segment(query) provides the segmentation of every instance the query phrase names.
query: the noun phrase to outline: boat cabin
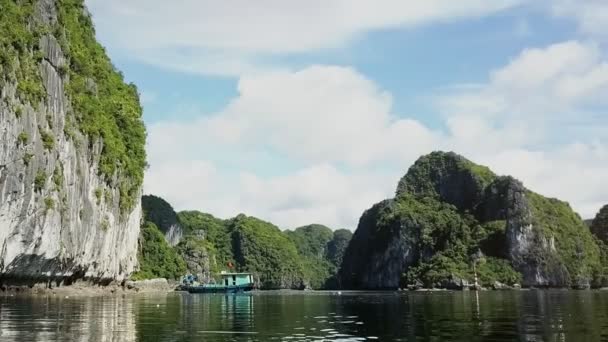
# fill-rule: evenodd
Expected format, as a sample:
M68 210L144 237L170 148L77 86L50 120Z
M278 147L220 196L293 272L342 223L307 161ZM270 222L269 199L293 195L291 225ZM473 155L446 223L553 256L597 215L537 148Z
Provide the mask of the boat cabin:
M253 284L253 276L249 273L235 273L221 272L221 285L228 286L233 286L248 285Z

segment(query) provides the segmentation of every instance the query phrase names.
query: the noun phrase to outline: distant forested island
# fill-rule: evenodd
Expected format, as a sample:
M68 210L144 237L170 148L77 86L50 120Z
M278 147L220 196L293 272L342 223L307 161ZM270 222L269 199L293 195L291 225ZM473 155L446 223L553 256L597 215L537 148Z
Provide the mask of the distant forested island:
M347 229L336 230L317 224L284 231L268 222L241 214L234 218L223 220L198 211L175 212L169 203L156 196L143 196L144 224L141 231L139 256L140 268L131 278L138 279L161 277L177 279L184 273L193 273L206 280L231 265L237 270L254 273L260 289L384 289L429 288L462 289L477 287L501 289L522 287L555 287L586 288L607 286L608 271L606 267L608 231L608 206L586 224L566 202L544 197L525 188L521 182L509 176L498 176L489 169L452 152L434 152L419 159L398 183L395 197L376 204L363 213L354 235Z

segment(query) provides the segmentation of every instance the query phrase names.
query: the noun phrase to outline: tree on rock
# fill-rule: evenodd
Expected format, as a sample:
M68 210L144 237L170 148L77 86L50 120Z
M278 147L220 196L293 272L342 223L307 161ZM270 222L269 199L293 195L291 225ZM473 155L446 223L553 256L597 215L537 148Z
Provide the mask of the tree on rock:
M599 239L608 244L608 205L605 205L599 212L591 224L591 232Z

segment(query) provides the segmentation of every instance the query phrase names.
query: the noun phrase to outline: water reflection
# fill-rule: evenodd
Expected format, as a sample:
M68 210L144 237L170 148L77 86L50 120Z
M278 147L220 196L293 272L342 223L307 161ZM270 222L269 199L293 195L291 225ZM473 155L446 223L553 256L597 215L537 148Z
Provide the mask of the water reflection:
M136 341L136 326L132 300L121 297L73 298L58 296L40 297L6 296L0 298L0 341L123 341Z
M0 341L359 341L370 340L395 341L608 341L608 292L592 291L506 291L501 292L379 293L286 293L259 293L248 295L200 295L182 294L76 298L44 297L0 297Z

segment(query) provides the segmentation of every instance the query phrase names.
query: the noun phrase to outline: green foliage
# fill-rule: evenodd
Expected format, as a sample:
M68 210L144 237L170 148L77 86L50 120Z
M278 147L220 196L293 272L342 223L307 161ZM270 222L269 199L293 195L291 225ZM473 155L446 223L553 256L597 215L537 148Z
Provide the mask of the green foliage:
M147 222L141 227L140 240L140 249L138 253L138 258L140 266L139 270L131 276L131 279L136 280L156 278L179 279L186 271L186 266L184 261L173 248L168 245L161 231L151 222Z
M591 232L599 239L605 243L608 243L608 204L607 206L602 207L599 212L596 216L592 221L590 225Z
M60 163L58 163L55 168L53 173L53 177L52 178L55 185L58 190L63 186L64 178L63 169L63 165Z
M420 280L427 288L441 287L441 283L455 276L464 279L471 279L473 273L467 262L466 257L457 254L445 253L440 252L432 256L430 260L409 268L405 276L405 285L409 284L413 284Z
M45 92L37 66L37 58L39 51L38 41L43 31L41 26L31 19L34 9L34 0L0 0L0 87L8 81L17 81L17 95L23 101L34 105L45 97Z
M324 287L329 278L336 273L336 265L330 263L327 257L327 253L328 243L333 239L333 233L331 229L321 225L316 224L298 228L293 231L286 231L285 233L296 247L302 263L303 267L304 278L309 281L311 287L315 289L320 289Z
M141 198L142 204L142 208L144 215L144 220L154 223L164 234L169 230L171 226L178 224L178 218L176 213L170 204L163 199L159 197L151 195L146 195Z
M45 207L45 211L53 210L55 207L55 202L53 198L47 197L44 200Z
M483 286L488 287L492 286L496 281L508 285L520 284L522 280L522 277L520 273L514 270L511 264L508 260L499 258L493 258L482 258L477 264L476 269L479 283Z
M555 199L547 198L532 192L526 193L532 209L532 224L544 240L553 239L558 260L547 260L547 262L557 262L563 264L568 270L571 284L577 284L581 278L592 278L592 275L597 273L600 266L600 253L599 248L588 228L577 214L573 211L568 203Z
M43 99L46 94L41 82L38 78L40 76L33 78L26 78L19 81L17 88L18 93L21 100L26 102L33 103L37 102Z
M14 110L16 117L19 118L22 116L23 112L23 108L20 106L16 106L16 108Z
M29 166L30 163L34 155L32 153L26 152L23 157L23 161L25 165L25 166Z
M45 174L44 170L39 170L36 175L34 179L34 187L35 191L40 192L44 187L46 183L47 177L46 172Z
M29 138L27 133L26 132L22 132L18 135L17 139L17 143L20 147L21 146L27 145Z
M608 244L602 240L596 238L596 242L600 251L600 262L601 266L595 272L593 279L593 286L598 287L608 287Z
M53 149L55 145L55 139L52 133L42 130L40 131L42 142L44 149L49 150L49 151Z
M106 189L104 192L104 199L107 204L112 203L113 196L110 190Z
M498 220L496 221L489 221L475 227L473 231L473 237L475 241L475 245L478 245L480 250L486 255L489 256L501 258L508 258L506 235L506 230L507 222L503 220Z
M99 205L101 202L102 197L103 193L103 189L99 188L96 188L94 191L94 197L95 195L97 205Z
M335 268L339 268L342 263L343 258L344 254L353 235L351 231L346 229L340 229L335 231L334 231L332 239L327 246L327 257L328 261L337 267Z
M191 235L183 237L183 238L175 248L178 253L186 262L188 268L188 272L195 273L198 271L208 272L210 276L217 278L221 271L225 270L225 268L214 260L217 253L212 243L202 238ZM190 269L190 263L194 263L193 269ZM208 260L208 270L206 266L205 260Z
M445 196L442 187L446 183L458 179L458 183L464 183L470 180L470 184L465 184L475 189L467 189L478 192L492 182L497 177L490 169L484 166L478 165L452 152L434 152L430 154L419 158L400 181L397 188L397 195L404 193L414 194L423 197L432 197L439 198Z
M287 236L294 242L300 255L305 257L321 259L325 256L328 242L333 238L333 233L331 229L322 225L315 224L297 228L293 231L286 231Z
M259 279L261 286L265 288L279 288L301 286L303 278L302 268L296 247L292 241L275 226L271 224L249 216L240 215L228 222L228 226L232 233L235 256L239 270L251 272L255 274L256 279Z
M122 76L114 67L102 47L95 39L95 31L90 17L85 14L83 0L58 0L60 30L56 28L56 35L69 62L69 67L66 73L71 81L66 86L70 100L75 112L75 122L79 129L92 140L99 138L103 140L103 148L99 164L99 171L109 182L115 173L119 172L120 206L124 211L131 209L135 203L142 181L146 163L145 144L146 133L142 118L142 111L136 87L132 84L126 84Z
M178 218L186 236L191 236L202 237L214 247L208 251L212 257L212 268L222 271L230 263L235 264L233 249L231 232L228 228L226 222L220 219L216 218L209 214L203 213L196 211L183 211L178 214Z
M109 229L109 222L107 218L104 218L100 224L100 229L105 232L106 231Z

